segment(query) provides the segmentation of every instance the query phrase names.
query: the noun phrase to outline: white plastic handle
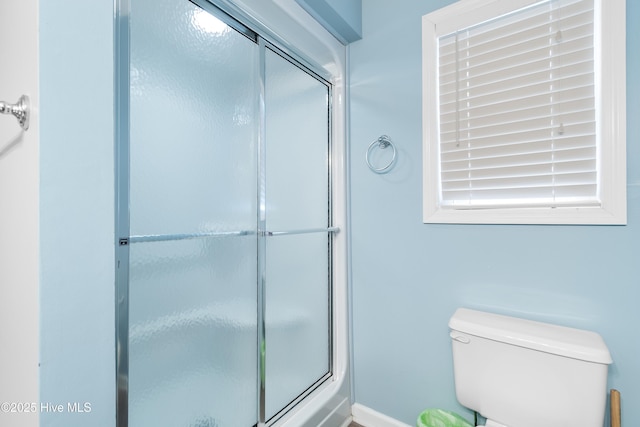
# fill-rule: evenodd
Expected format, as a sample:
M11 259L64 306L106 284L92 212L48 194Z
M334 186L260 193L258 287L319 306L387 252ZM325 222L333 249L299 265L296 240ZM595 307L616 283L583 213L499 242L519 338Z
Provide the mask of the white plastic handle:
M471 340L467 336L463 335L461 335L455 332L451 332L450 335L451 338L456 341L465 344L469 344Z

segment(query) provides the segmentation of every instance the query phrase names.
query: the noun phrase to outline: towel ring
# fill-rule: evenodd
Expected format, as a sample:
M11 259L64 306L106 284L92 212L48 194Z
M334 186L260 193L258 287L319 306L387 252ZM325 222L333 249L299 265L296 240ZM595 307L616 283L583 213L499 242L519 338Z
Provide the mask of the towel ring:
M372 142L367 149L365 158L368 166L373 172L380 174L387 172L394 164L397 156L397 151L395 147L391 141L390 137L386 135L382 135ZM377 168L372 165L370 161L370 156L373 151L377 147L383 149L390 147L392 148L392 157L390 161L385 165L381 167Z

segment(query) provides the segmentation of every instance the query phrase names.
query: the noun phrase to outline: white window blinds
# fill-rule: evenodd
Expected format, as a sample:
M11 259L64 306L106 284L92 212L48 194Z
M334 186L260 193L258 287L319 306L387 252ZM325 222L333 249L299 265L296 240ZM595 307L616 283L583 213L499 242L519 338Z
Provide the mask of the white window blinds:
M438 58L439 122L440 207L457 209L555 206L596 206L600 204L598 182L598 147L596 135L594 64L594 13L593 0L552 0L538 3L524 9L437 38Z

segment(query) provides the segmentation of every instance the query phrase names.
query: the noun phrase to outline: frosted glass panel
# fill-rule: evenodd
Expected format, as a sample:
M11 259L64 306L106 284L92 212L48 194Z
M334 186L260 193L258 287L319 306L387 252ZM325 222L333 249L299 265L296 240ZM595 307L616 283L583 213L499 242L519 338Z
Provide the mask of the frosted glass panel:
M178 240L143 242L140 238L130 244L129 312L129 427L251 427L257 422L257 334L256 269L257 151L258 47L253 42L186 0L132 0L130 28L130 235L135 236L154 236ZM179 240L186 235L218 232L249 232L244 235Z
M262 133L260 111L260 46L187 0L131 0L130 28L129 253L129 319L128 413L129 427L249 427L256 425L259 406L258 355L265 356L266 409L267 419L276 414L330 372L330 248L328 232L294 233L301 230L324 229L330 225L329 164L329 87L268 48L265 53L265 163L258 162L258 135ZM258 349L258 272L265 266L265 348ZM258 210L265 208L267 231L295 232L271 237L258 232ZM259 237L266 238L266 252L258 257ZM263 191L258 206L258 183ZM266 265L257 262L265 255Z
M254 228L256 205L255 189L256 173L257 95L257 45L210 14L185 0L132 0L131 25L130 113L131 117L130 227L132 235L187 233L240 230Z
M330 357L329 244L327 232L306 234L291 234L268 237L266 248L266 275L265 310L266 332L266 414L268 420L312 386L330 371ZM267 50L265 56L266 154L266 228L270 231L294 232L329 227L329 132L328 87L309 74L274 52Z
M129 427L231 427L252 426L256 420L256 375L257 351L256 338L255 261L256 241L254 237L214 238L132 244L130 250L130 325Z
M267 228L271 231L328 227L328 143L329 139L328 90L327 86L270 50L266 51L265 99L266 107L266 149L267 169L266 173L267 193Z
M329 313L330 299L329 290L328 237L327 232L273 237L267 240L266 321L266 407L267 418L271 417L329 372L329 325Z

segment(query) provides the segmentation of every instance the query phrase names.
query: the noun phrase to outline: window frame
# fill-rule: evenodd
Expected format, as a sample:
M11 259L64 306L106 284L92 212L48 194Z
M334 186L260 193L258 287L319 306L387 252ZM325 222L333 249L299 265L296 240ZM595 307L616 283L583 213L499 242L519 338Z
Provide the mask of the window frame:
M499 224L626 224L626 53L625 2L618 1L594 0L595 17L594 28L596 119L599 170L598 187L601 202L600 206L569 207L527 207L460 209L440 206L440 199L438 41L438 37L534 4L541 0L462 0L446 7L435 11L422 17L423 141L423 223Z

